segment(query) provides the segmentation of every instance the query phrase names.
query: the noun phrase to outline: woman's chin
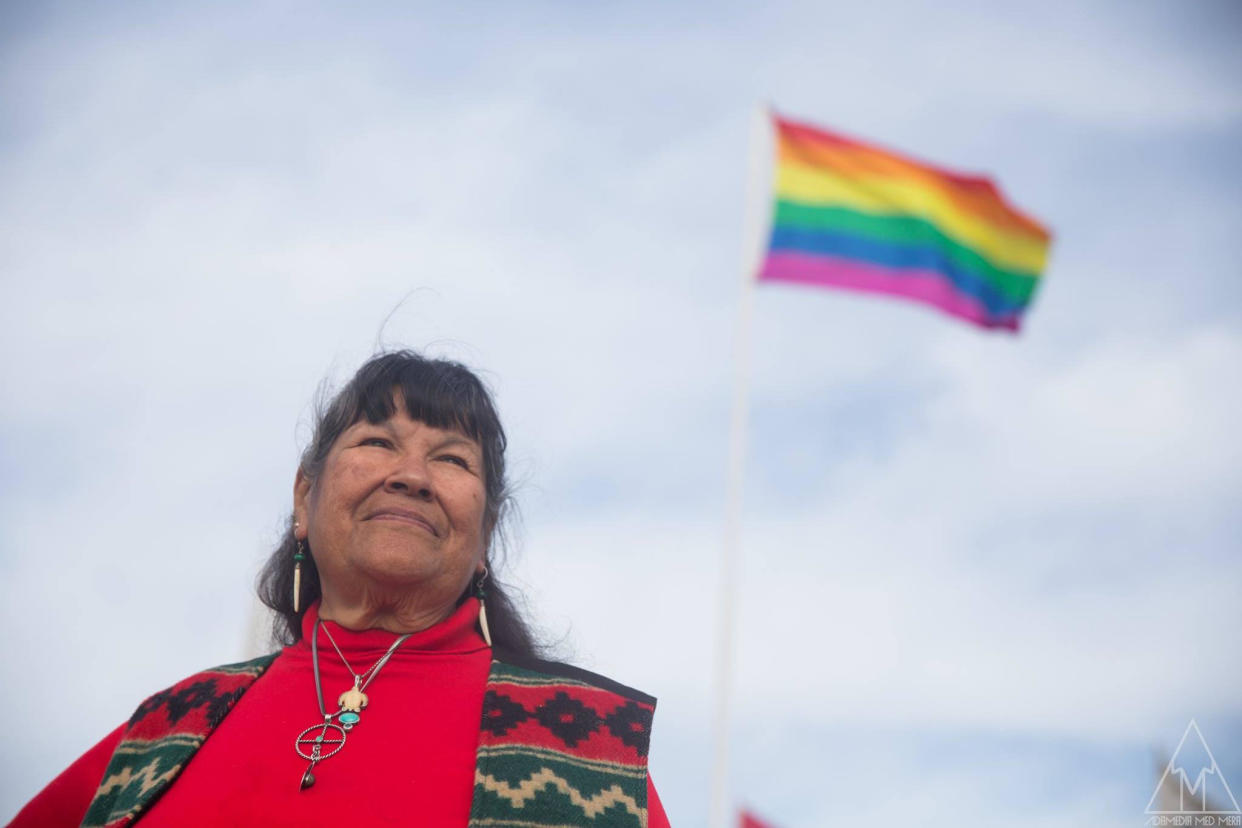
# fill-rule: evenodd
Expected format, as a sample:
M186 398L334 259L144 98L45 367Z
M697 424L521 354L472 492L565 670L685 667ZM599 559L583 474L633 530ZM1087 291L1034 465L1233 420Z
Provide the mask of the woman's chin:
M353 557L350 563L360 578L379 588L409 589L433 582L443 574L443 558L437 553L424 549L413 549L406 547L373 548Z

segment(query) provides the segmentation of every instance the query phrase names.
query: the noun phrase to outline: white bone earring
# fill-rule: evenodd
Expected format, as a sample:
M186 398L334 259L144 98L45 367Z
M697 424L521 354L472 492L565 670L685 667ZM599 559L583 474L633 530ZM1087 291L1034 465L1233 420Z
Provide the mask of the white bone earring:
M485 606L485 599L484 582L488 575L488 571L485 565L483 570L475 584L476 597L479 605L478 618L480 629L487 645L492 648L492 641L488 624Z
M305 542L302 540L298 540L296 550L294 556L295 565L293 575L293 612L297 614L300 610L301 578L302 564L305 559ZM294 525L295 530L299 527L296 522Z

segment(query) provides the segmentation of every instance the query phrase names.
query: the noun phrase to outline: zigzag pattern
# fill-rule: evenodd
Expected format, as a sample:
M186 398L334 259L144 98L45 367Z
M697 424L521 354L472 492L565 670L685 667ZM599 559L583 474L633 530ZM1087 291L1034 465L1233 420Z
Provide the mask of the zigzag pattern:
M509 800L515 808L523 808L528 800L532 800L537 794L551 784L565 796L589 818L594 818L612 806L619 803L640 820L640 824L646 824L646 809L640 807L634 798L624 793L618 784L587 798L567 781L545 766L539 771L515 786L476 770L476 784L481 784L485 789Z
M107 776L101 783L98 789L100 793L107 793L118 788L125 789L137 782L137 796L143 796L158 785L171 779L181 770L181 764L173 765L161 773L157 773L159 762L152 762L134 771L130 768L124 768L120 772Z
M177 776L203 742L242 694L277 656L273 654L242 663L227 665L192 676L145 700L131 718L124 738L112 756L102 781L88 808L82 826L121 828L138 819L144 811Z
M155 746L143 740L123 741L118 747L97 792L83 825L127 825L141 810L147 798L167 785L181 772L187 759L203 742L202 736L178 734L159 741Z

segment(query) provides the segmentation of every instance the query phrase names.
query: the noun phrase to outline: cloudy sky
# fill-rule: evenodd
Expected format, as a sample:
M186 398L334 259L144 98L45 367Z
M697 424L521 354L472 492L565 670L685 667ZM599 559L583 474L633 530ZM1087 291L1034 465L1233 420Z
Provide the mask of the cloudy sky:
M154 691L191 672L247 652L253 578L288 511L294 466L318 383L345 377L379 345L410 345L476 365L493 385L510 433L522 512L509 572L567 658L660 696L651 766L675 826L705 825L711 752L712 629L722 532L734 317L739 297L748 142L760 103L959 168L988 172L1057 235L1045 284L1021 336L986 334L916 306L850 294L766 285L755 296L734 741L733 795L785 827L836 824L1142 825L1158 761L1195 717L1233 790L1242 797L1241 532L1242 366L1242 7L1233 2L944 3L591 4L6 3L0 11L0 615L0 688L9 713L0 776L1 820Z

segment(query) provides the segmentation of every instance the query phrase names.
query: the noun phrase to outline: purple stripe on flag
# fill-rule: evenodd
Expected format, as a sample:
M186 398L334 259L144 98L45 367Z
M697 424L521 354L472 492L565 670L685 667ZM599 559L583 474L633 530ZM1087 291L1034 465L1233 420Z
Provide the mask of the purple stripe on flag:
M1019 327L1019 316L1010 314L999 316L992 315L975 297L957 291L944 275L934 270L895 269L851 259L791 252L770 252L759 274L759 279L838 287L857 291L895 295L932 305L947 313L986 328L1000 328L1017 331Z

